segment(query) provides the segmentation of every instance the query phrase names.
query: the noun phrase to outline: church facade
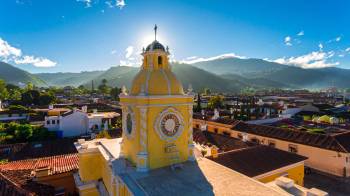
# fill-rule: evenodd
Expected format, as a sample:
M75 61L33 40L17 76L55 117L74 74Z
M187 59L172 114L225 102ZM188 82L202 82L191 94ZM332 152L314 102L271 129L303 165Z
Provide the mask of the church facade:
M156 40L143 51L143 63L138 74L134 78L130 92L123 92L120 96L120 104L122 105L123 121L123 133L122 154L136 166L139 171L145 171L169 165L175 165L188 160L194 160L192 134L192 115L193 97L190 92L186 95L181 84L171 70L168 57L169 51L161 44Z

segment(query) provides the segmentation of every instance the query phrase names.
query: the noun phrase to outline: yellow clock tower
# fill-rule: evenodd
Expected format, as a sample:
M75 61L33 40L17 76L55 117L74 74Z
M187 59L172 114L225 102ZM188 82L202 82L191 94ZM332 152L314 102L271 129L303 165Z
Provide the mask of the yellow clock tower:
M129 93L124 89L120 97L120 102L122 107L123 131L123 137L121 149L123 156L136 166L138 171L147 171L151 169L167 166L177 166L188 160L195 160L193 152L194 145L192 139L192 119L193 97L191 88L185 95L182 85L171 70L169 63L169 50L156 40L157 26L155 26L155 40L143 50L143 63L138 74L137 74L134 79Z

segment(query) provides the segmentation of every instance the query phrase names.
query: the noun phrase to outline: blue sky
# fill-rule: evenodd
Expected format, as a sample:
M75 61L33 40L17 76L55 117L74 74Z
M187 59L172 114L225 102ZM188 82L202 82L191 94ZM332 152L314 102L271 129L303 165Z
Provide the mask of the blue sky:
M119 64L125 65L138 64L142 47L152 40L154 23L158 25L159 39L164 45L168 45L172 54L172 59L189 63L216 58L234 57L241 58L260 58L287 64L291 64L307 68L315 68L331 66L350 68L350 0L296 0L292 1L284 0L248 1L216 0L114 0L5 0L0 2L0 59L31 72L75 72L87 70L104 70Z

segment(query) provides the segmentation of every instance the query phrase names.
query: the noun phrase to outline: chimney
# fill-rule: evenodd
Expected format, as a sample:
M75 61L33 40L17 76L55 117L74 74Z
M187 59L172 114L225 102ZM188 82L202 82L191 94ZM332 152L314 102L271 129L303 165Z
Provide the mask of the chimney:
M291 179L283 176L280 177L275 180L276 185L277 185L283 188L292 188L294 185L294 180Z
M213 158L218 158L219 154L218 156L218 149L215 145L213 146L212 146L211 150L211 154Z
M82 110L81 108L82 112L87 113L87 106L82 106Z

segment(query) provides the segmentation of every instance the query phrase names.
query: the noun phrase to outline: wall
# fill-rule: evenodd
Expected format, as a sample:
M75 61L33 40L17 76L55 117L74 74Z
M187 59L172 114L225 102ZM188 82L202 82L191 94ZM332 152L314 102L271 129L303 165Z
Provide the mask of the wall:
M96 152L93 152L79 153L79 175L82 181L84 182L88 182L88 181L100 179L102 177L102 173L101 170L96 167L100 165L103 157L102 156L101 154L97 149Z
M63 136L65 137L78 136L84 134L86 134L88 130L87 124L88 124L87 114L82 112L77 111L67 116L62 117L62 118L60 122L60 130L63 131Z
M72 194L76 193L76 188L73 176L73 171L69 172L58 174L47 176L39 177L36 179L40 182L43 182L51 185L55 187L55 188L59 188L64 187L65 191L65 195Z
M260 181L261 182L265 183L273 181L277 178L281 176L283 176L282 175L294 180L295 183L301 186L303 186L304 181L304 166L303 162L301 165L300 163L297 165L291 165L293 166L287 169L285 168L281 168L281 169L277 171L273 171L269 172L269 175L254 177L254 179L256 179Z
M169 155L165 153L165 147L167 143L165 140L161 139L155 128L155 124L158 117L161 112L170 107L175 108L181 115L184 121L183 124L183 130L180 136L174 141L169 143L175 143L179 152L180 161L187 161L189 154L189 129L190 127L189 120L192 116L188 114L192 109L193 98L186 96L171 96L167 97L159 96L159 98L147 97L148 98L128 97L120 97L123 105L123 115L128 107L133 111L135 120L135 133L132 133L130 137L124 135L122 150L124 155L136 166L138 162L137 154L143 151L141 143L145 142L148 155L147 166L152 169L170 165L169 159ZM146 141L139 141L142 139L140 134L141 130L141 121L140 110L143 106L146 110L146 129L145 127L146 135Z

